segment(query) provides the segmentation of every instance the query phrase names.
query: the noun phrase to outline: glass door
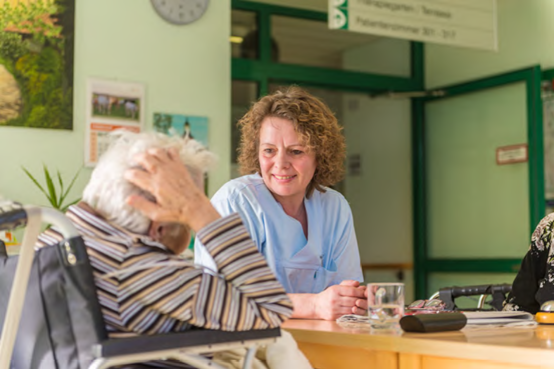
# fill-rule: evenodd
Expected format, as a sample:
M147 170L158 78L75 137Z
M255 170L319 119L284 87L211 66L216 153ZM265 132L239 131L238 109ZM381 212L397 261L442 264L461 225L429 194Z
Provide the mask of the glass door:
M544 214L543 150L542 137L542 115L540 95L540 68L536 67L443 88L444 97L417 99L414 104L415 121L414 134L415 263L416 283L416 294L419 298L428 296L440 288L455 285L498 283L511 283L528 248L531 231ZM502 165L497 161L497 151L516 145L524 145L528 150L528 161Z

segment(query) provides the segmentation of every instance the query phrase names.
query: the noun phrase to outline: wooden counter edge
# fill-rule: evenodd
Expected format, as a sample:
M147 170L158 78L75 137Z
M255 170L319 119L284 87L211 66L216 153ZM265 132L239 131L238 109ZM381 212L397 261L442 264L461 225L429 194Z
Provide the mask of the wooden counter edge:
M298 342L336 346L358 348L366 350L383 351L450 358L490 361L515 364L526 365L554 367L554 350L539 347L533 348L526 347L493 345L489 344L465 342L441 341L437 339L427 339L423 336L417 337L374 335L369 334L318 330L291 327L290 323L285 323L282 328L290 332Z

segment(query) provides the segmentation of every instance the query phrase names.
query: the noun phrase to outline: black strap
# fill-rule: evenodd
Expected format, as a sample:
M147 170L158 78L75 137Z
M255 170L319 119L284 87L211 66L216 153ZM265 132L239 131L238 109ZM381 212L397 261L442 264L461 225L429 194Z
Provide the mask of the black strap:
M1 239L0 241L0 257L2 257L6 258L7 256L7 249L5 244Z

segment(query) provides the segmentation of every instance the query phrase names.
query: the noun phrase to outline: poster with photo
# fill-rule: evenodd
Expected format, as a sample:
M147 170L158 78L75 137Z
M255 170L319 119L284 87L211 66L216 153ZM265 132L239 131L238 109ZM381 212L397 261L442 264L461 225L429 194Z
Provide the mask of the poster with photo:
M94 166L100 157L104 153L110 142L110 137L109 133L119 129L125 129L140 133L144 128L144 106L145 88L143 84L95 79L88 79L87 84L86 126L85 145L85 166Z
M172 136L187 137L197 140L206 147L208 147L208 118L196 116L166 113L154 113L153 118L154 129L159 132Z

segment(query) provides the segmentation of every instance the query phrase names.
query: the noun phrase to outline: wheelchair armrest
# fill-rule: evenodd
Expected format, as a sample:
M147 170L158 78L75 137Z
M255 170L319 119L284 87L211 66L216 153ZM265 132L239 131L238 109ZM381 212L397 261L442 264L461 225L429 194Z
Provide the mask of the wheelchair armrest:
M106 358L123 355L176 349L197 346L202 346L215 344L257 340L264 339L281 337L280 328L275 328L271 329L229 332L225 331L201 329L193 329L185 332L154 335L148 335L126 338L108 340L93 346L93 353L95 357L102 357Z
M454 301L457 297L479 295L493 295L493 300L490 305L497 310L502 310L502 303L505 298L505 295L511 291L511 284L501 284L493 285L489 284L487 285L478 285L458 287L459 286L441 288L438 293L438 298L444 302L446 310L456 310L457 307Z

